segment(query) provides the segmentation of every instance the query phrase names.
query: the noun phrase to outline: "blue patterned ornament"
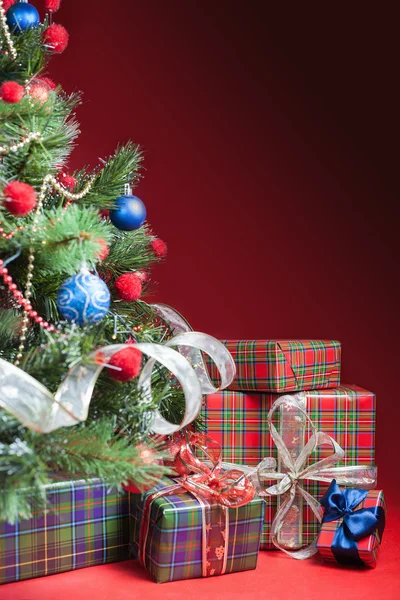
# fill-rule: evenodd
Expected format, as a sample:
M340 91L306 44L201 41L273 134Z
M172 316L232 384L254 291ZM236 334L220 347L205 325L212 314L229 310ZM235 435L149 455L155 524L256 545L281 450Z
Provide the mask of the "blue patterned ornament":
M24 0L18 2L9 8L6 14L7 24L12 33L20 33L32 28L38 27L40 20L40 15L35 7Z
M57 306L62 316L67 320L82 325L87 323L94 324L98 322L107 314L110 304L110 293L105 283L97 276L86 270L82 270L81 272L67 279L61 286L58 292L57 299Z
M131 195L124 195L115 200L115 208L110 210L110 219L114 226L123 231L131 231L140 228L143 224L146 218L146 209L144 203L138 197Z

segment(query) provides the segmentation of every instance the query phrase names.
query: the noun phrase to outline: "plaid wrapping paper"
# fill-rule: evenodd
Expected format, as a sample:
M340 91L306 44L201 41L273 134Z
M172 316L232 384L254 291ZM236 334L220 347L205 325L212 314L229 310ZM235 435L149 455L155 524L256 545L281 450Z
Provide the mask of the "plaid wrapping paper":
M323 523L317 541L317 547L320 554L327 561L337 563L331 548L336 531L341 524L343 519L339 519L335 521ZM376 567L376 563L381 541L378 530L375 530L372 534L361 539L357 543L359 557L363 561L365 565L373 568ZM386 514L386 505L384 495L382 490L370 490L367 495L364 501L359 504L355 510L363 508L368 508L377 506L381 506Z
M266 391L278 393L302 390L311 390L336 387L340 384L341 344L336 341L295 340L291 341L277 340L225 340L224 343L233 356L237 369L236 378L228 389L242 391ZM218 385L219 381L218 372L213 362L206 356L207 366L213 383Z
M26 520L17 520L14 525L0 521L0 582L4 583L43 576L84 567L128 559L129 513L128 494L119 492L99 479L57 481L45 487L50 508L44 513L32 511L34 516Z
M277 395L271 394L224 391L207 397L202 412L207 433L221 445L224 461L255 466L265 457L270 456L277 458L277 450L269 433L267 415ZM322 430L335 439L346 452L345 461L334 466L358 464L367 465L375 463L375 394L354 385L344 385L335 389L311 391L306 391L307 412L318 430ZM269 529L277 509L277 498L266 498L265 522L261 540L261 549L276 549L270 540ZM318 533L319 527L310 508L303 506L303 536L304 544L310 544ZM325 493L328 484L307 481L304 486L307 491L318 499ZM309 458L309 465L329 454L328 447L321 447ZM279 429L279 415L275 414L275 424Z
M146 568L159 583L177 580L202 577L202 511L199 502L188 492L183 494L160 497L153 502L151 507L150 526L146 546ZM256 569L263 518L264 501L256 497L252 502L242 507L229 509L229 540L226 573ZM164 478L163 482L142 496L130 493L130 539L131 555L136 558L139 554L139 542L140 526L143 515L144 498L157 491L176 482L168 478Z

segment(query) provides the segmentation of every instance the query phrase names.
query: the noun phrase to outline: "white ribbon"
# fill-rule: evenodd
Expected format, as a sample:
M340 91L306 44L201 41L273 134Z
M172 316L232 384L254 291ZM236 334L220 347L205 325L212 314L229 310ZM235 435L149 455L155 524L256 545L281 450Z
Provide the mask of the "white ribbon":
M317 552L316 539L308 546L299 550L292 551L279 539L282 528L286 523L285 519L294 503L297 492L310 507L320 523L322 519L320 503L304 489L301 483L306 480L328 482L335 478L339 485L345 485L368 489L372 489L376 486L377 468L359 465L343 467L332 467L344 458L345 452L333 438L325 433L317 430L298 398L288 395L276 399L268 414L268 423L270 432L278 451L279 458L284 467L285 472L276 472L277 462L272 456L262 460L256 468L246 467L223 462L223 468L240 468L252 482L260 496L278 496L288 491L288 496L279 507L271 526L271 538L274 545L290 556L297 559L304 559L308 558ZM311 436L294 459L280 434L272 421L274 413L283 406L283 410L294 410L298 417L305 418L311 430ZM329 445L333 451L330 455L306 467L308 459L317 448L323 445ZM278 483L268 487L265 482L277 479Z
M48 433L60 427L71 426L86 420L95 384L101 372L111 357L120 350L127 347L123 344L115 344L98 349L88 356L88 360L79 363L70 370L54 396L38 381L16 366L0 358L0 405L14 415L22 424L35 431L42 433ZM164 344L148 343L139 343L134 346L149 358L138 379L138 386L147 397L151 397L151 378L154 365L157 361L170 371L181 384L185 399L185 411L181 424L175 424L168 421L156 410L150 429L155 433L164 435L173 433L192 422L197 416L201 408L203 395L228 387L235 377L235 364L229 352L221 342L206 334L186 330ZM200 351L206 352L216 364L221 376L221 385L218 389L213 387L206 373L202 369L201 363L205 367ZM171 347L174 346L190 350L187 354L188 358ZM197 362L191 365L188 359L196 358ZM101 352L102 362L96 360Z
M191 364L201 384L202 390L205 395L213 394L228 387L235 377L236 371L236 365L230 353L222 352L222 350L214 344L204 345L201 337L191 338L191 344L187 337L180 337L180 334L184 334L192 331L191 327L184 317L174 309L164 304L159 303L151 305L155 310L168 325L174 333L174 338L167 343L168 346L178 346L179 351ZM221 377L220 385L216 388L211 381L205 362L203 358L202 351L208 354L215 362ZM193 334L196 336L201 336L205 334Z

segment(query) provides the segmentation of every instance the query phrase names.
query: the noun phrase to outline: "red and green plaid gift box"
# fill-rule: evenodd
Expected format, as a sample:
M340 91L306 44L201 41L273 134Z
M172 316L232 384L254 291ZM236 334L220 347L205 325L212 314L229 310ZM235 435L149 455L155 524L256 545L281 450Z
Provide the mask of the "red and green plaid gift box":
M224 391L208 396L202 412L208 434L221 445L224 461L255 466L265 457L271 456L277 459L277 450L269 433L267 417L270 408L279 395L273 394ZM344 461L335 465L370 465L375 463L375 397L373 393L353 385L343 385L335 389L305 391L307 411L316 428L325 432L336 440L346 452ZM275 549L270 538L269 529L277 509L277 498L268 498L266 502L265 522L261 540L261 549ZM304 544L310 544L317 535L319 527L310 508L303 506L303 527L302 531ZM319 482L306 482L304 488L319 500L329 486ZM328 447L319 447L309 459L310 464L328 455L329 451ZM279 415L275 414L275 425L279 428Z
M160 497L151 503L149 531L145 551L145 564L147 569L158 583L202 577L203 569L203 528L202 505L190 492ZM229 524L227 545L228 549L225 574L254 569L256 568L260 542L260 537L263 521L264 501L256 497L252 502L240 508L228 508ZM176 483L171 479L165 477L162 482L144 495L130 494L130 534L131 556L135 558L140 555L139 547L140 529L143 518L146 498L155 492ZM220 508L210 505L211 510ZM222 526L221 522L217 525Z
M357 541L358 556L365 565L369 567L375 568L381 542L383 530L380 535L377 528L373 533ZM341 518L335 521L323 523L317 541L317 548L322 557L327 561L337 563L337 561L332 551L332 545L337 529L341 526L343 519ZM382 490L370 490L364 500L356 507L355 511L365 508L374 508L380 505L386 515L386 505L383 492Z
M129 559L129 511L128 496L126 492L120 493L99 479L88 480L71 480L57 481L45 486L49 506L46 512L32 510L33 517L25 520L17 520L13 525L0 521L0 582L5 583L38 577L95 565Z
M341 345L338 341L310 340L227 340L223 342L231 353L236 364L237 372L234 380L228 389L242 391L261 391L279 393L303 390L312 390L337 387L340 383ZM218 385L219 381L217 369L211 359L206 359L209 372L214 385Z

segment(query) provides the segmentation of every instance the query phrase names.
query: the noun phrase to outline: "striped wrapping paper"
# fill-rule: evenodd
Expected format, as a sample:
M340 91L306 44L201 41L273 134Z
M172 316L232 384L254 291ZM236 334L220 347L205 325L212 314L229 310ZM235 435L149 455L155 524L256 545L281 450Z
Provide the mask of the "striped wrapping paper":
M277 458L277 450L268 431L267 413L278 395L270 394L224 391L208 396L202 412L208 434L221 444L224 461L255 466L265 457L270 456ZM311 391L305 392L308 413L315 426L335 439L347 453L342 465L370 465L375 463L375 395L357 386L351 385L344 385L335 389ZM261 540L261 549L275 549L270 539L269 529L277 509L277 498L266 498L265 522ZM310 544L318 533L319 527L310 508L303 506L303 544ZM316 498L321 498L329 485L323 483L306 482L304 488ZM321 447L309 458L309 465L329 454L328 447ZM278 412L275 416L275 424L279 429L279 417Z
M26 520L19 520L13 525L0 521L0 582L5 583L38 577L95 565L128 559L129 523L128 493L120 493L99 479L88 480L73 480L57 481L45 487L50 508L45 513L32 511L34 516Z
M335 521L323 523L318 536L317 545L318 550L325 561L337 563L331 548L335 535L336 531L342 523L343 519L339 519ZM357 542L358 553L359 557L367 567L375 568L381 542L382 534L381 537L376 529L372 534L363 538ZM361 502L355 510L374 507L381 506L386 514L386 505L383 492L382 490L370 490L363 502Z
M341 345L338 341L310 340L225 340L223 342L231 353L236 364L237 372L235 379L228 389L240 391L263 391L279 393L301 390L311 390L336 387L340 384ZM217 369L211 359L206 358L208 369L213 383L218 386L219 380Z
M164 496L155 500L151 505L150 527L146 545L146 568L158 583L178 580L202 577L202 509L200 504L190 493L183 493L178 495ZM264 501L257 498L243 507L229 509L229 535L226 573L256 569L264 509ZM139 556L139 536L145 498L156 491L176 482L168 478L164 478L163 483L156 486L143 496L130 493L130 537L131 555L135 558ZM220 522L217 526L222 527L224 523ZM218 505L210 508L218 509Z

